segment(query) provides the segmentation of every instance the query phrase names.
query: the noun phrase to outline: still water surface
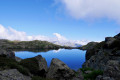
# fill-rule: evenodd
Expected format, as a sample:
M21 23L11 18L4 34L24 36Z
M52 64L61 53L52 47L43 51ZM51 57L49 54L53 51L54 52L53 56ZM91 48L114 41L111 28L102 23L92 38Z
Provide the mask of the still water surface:
M42 55L42 58L43 56L46 60L49 67L52 59L53 58L57 58L64 62L66 64L72 69L76 70L82 67L82 65L85 61L85 55L86 51L84 51L77 49L70 49L72 50L68 49L61 49L57 50L52 50L45 52L35 52L23 51L15 52L15 54L18 58L19 57L23 59L30 58L34 57L38 55Z

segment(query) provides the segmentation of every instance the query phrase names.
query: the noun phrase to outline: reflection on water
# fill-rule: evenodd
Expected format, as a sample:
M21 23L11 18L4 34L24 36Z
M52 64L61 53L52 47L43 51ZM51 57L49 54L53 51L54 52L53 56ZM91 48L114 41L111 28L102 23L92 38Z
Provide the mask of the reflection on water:
M52 58L57 58L64 62L65 63L71 68L75 70L77 70L77 69L82 67L82 65L85 61L85 55L86 51L84 51L77 49L70 49L72 50L66 49L61 49L57 50L52 50L45 52L33 52L25 51L21 51L17 52L19 51L15 52L15 54L16 56L21 58L24 59L34 57L38 55L42 55L46 60L48 64L49 67L50 65L50 61L51 63Z
M59 49L57 50L53 50L53 53L57 53L61 51L63 49Z

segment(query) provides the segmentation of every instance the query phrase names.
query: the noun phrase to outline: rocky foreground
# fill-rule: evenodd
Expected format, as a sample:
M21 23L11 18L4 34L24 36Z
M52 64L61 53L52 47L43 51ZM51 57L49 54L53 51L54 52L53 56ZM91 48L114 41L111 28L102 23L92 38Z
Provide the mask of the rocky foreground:
M9 50L0 50L0 80L79 80L79 79L83 80L83 76L81 76L81 72L79 70L79 75L76 75L76 72L71 69L64 63L58 59L52 59L50 67L48 68L46 60L40 55L37 56L32 58L24 59L23 60L17 57L16 58L14 53L15 52L13 52Z

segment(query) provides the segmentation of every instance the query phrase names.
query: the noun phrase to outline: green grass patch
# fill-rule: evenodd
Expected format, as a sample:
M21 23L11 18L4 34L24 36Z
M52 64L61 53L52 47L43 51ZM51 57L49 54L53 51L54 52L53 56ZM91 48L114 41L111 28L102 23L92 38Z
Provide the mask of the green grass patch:
M81 70L84 77L84 80L95 80L98 75L103 75L103 71L99 70L95 70L91 68L82 68L79 70ZM86 75L85 71L91 71L91 73L87 74Z
M99 70L96 70L92 71L92 72L88 74L84 74L84 79L87 80L95 80L98 75L103 75L103 71Z
M93 71L95 69L89 68L81 68L80 70L84 73L86 71Z

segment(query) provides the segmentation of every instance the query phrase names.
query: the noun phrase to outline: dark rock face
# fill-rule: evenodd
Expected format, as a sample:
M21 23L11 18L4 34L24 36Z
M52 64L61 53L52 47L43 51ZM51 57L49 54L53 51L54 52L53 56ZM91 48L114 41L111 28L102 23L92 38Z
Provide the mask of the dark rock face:
M40 55L39 55L35 57L37 59L39 68L39 73L38 74L43 77L46 77L46 74L48 69L47 65L47 61L44 59L46 58L44 58Z
M116 39L112 37L106 37L105 40L106 44L109 45L113 43Z
M73 76L74 78L74 73L68 66L58 59L52 59L52 61L49 69L47 75L48 78L55 78L57 80L72 80Z
M14 52L10 50L6 50L0 49L0 56L5 56L3 57L11 58L15 59L15 53Z
M15 69L12 69L8 70L0 71L0 80L31 80L31 78L22 74L18 71Z
M21 65L28 69L31 73L32 74L37 76L46 77L47 69L47 63L45 59L40 55L37 56L32 58L24 59L20 62Z
M98 47L94 47L93 50L95 51L89 50L87 52L86 57L86 61L83 65L84 68L89 67L95 69L99 69L104 71L103 75L101 76L99 76L95 79L98 80L120 80L120 34L119 34L114 37L107 37L103 43L102 42L96 45ZM102 43L102 47L101 45Z
M48 68L47 65L47 61L44 59L46 58L44 58L40 55L39 55L35 57L38 61L39 66L39 70L44 70L46 73Z
M92 57L91 56L95 55L95 53L94 49L89 49L88 51L87 49L86 56L86 60L88 60Z

